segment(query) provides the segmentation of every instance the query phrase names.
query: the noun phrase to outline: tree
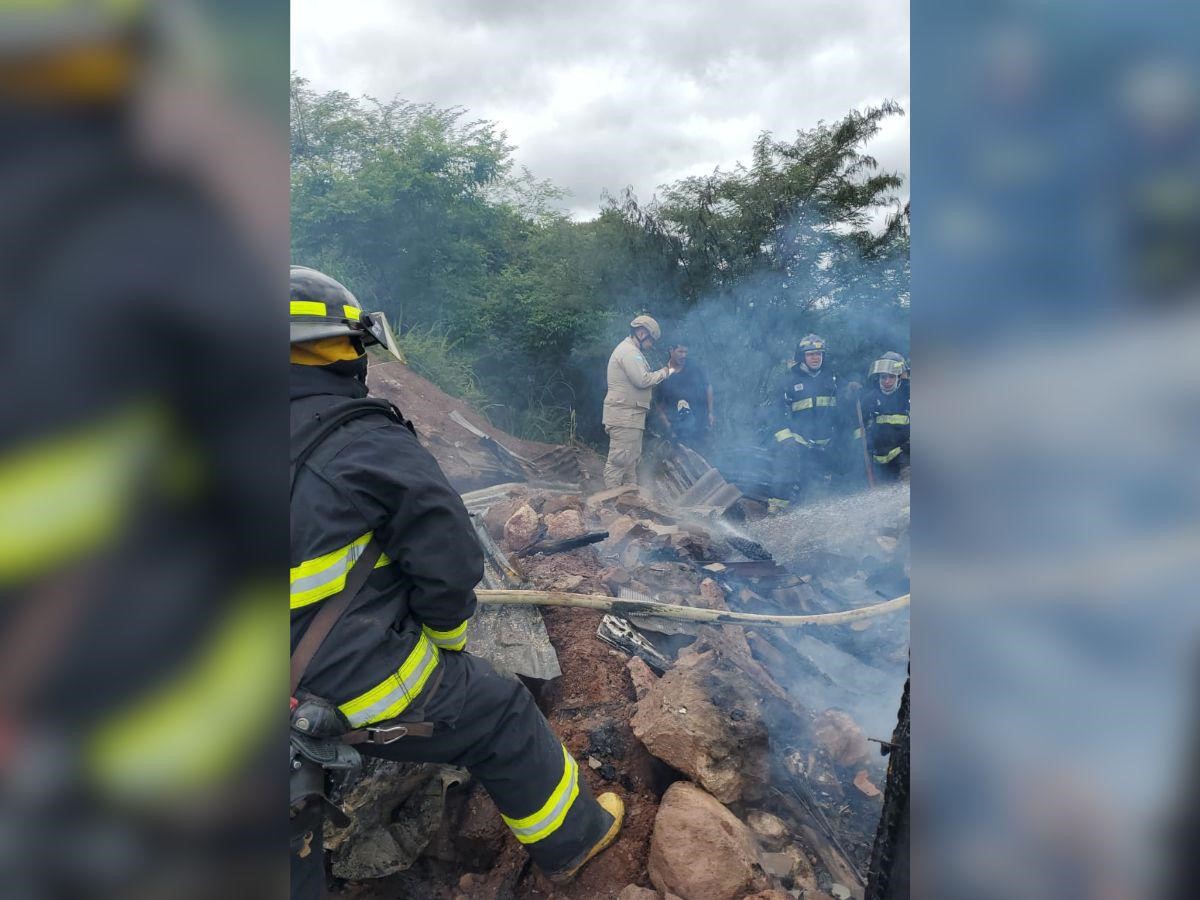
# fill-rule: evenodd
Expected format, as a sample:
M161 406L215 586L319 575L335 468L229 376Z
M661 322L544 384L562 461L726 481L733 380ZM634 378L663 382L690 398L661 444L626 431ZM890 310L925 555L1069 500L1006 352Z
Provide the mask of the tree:
M407 337L418 366L446 389L480 391L492 420L522 436L561 440L576 426L585 438L603 440L599 419L606 358L635 313L652 312L673 336L686 333L715 381L729 428L744 436L755 428L755 405L803 332L827 330L837 349L830 360L853 374L886 348L907 351L908 291L908 228L893 195L902 182L863 152L863 146L900 107L887 103L799 133L788 143L762 133L752 147L751 164L668 185L644 205L629 190L607 197L594 220L572 222L557 207L563 192L513 164L513 149L495 123L469 119L465 109L314 93L302 77L292 76L292 217L294 258L344 279L369 307L386 310ZM879 235L867 226L889 207L893 214Z

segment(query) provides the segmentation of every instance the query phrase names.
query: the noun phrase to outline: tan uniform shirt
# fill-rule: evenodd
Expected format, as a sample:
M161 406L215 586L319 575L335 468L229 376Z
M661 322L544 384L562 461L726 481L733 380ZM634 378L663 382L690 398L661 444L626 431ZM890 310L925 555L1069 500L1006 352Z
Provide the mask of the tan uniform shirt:
M632 336L620 342L611 354L607 369L607 393L604 400L602 421L605 426L626 427L644 429L646 414L651 405L652 388L668 378L668 369L664 367L652 372Z

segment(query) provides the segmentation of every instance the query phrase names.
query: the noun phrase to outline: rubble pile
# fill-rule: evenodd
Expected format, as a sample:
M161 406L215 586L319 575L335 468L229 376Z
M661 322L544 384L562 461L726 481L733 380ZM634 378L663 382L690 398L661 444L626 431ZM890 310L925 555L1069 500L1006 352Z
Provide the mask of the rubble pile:
M595 793L615 789L626 802L627 818L618 841L563 888L552 885L531 864L482 789L461 769L373 762L344 785L339 796L355 819L348 829L327 831L333 873L352 896L626 898L860 898L882 800L886 760L867 738L891 735L907 655L907 614L817 630L714 626L641 616L613 625L602 612L550 607L518 611L535 621L518 629L526 644L546 640L562 676L528 667L485 633L497 607L482 607L468 647L524 679ZM876 542L878 555L829 570L826 560L789 559L785 567L742 530L749 507L723 486L693 491L703 502L691 509L634 489L597 490L585 462L578 483L513 479L464 496L488 556L488 586L602 595L748 612L796 614L826 612L890 599L867 585L881 571L894 572L906 541ZM691 489L680 483L671 492L675 501ZM421 433L436 456L440 444Z

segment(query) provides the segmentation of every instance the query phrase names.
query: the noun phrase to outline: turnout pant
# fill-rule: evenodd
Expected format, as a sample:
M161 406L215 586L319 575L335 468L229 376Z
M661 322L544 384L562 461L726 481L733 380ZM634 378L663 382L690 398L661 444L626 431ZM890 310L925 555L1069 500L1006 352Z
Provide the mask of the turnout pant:
M885 457L891 454L885 454L873 455L872 459L876 480L883 483L894 483L907 477L910 465L910 456L907 448L902 448L899 453L884 462L880 462L880 456Z
M443 763L466 767L489 793L510 829L542 870L551 874L573 868L606 833L613 819L596 801L572 758L550 728L527 689L517 679L497 673L487 661L466 653L442 652L443 677L418 718L436 724L436 733L430 737L405 737L388 746L359 745L364 753L396 761ZM291 848L291 895L294 900L323 897L326 890L321 842L322 812L310 806L293 821Z
M821 449L804 446L793 441L777 442L773 449L773 492L776 497L791 501L805 500L823 483L825 476L834 474L836 459L831 448Z
M627 484L636 484L637 467L642 451L644 430L640 428L610 425L606 427L610 442L608 455L604 470L604 480L606 487L611 488Z

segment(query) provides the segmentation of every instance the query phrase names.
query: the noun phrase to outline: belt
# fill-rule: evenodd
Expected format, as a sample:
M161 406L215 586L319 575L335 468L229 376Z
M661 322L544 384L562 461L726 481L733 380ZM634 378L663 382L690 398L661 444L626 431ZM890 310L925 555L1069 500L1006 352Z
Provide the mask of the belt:
M390 744L405 737L431 737L434 733L434 724L430 722L403 722L397 719L391 719L345 733L340 738L342 743L354 745L360 744L383 745Z

